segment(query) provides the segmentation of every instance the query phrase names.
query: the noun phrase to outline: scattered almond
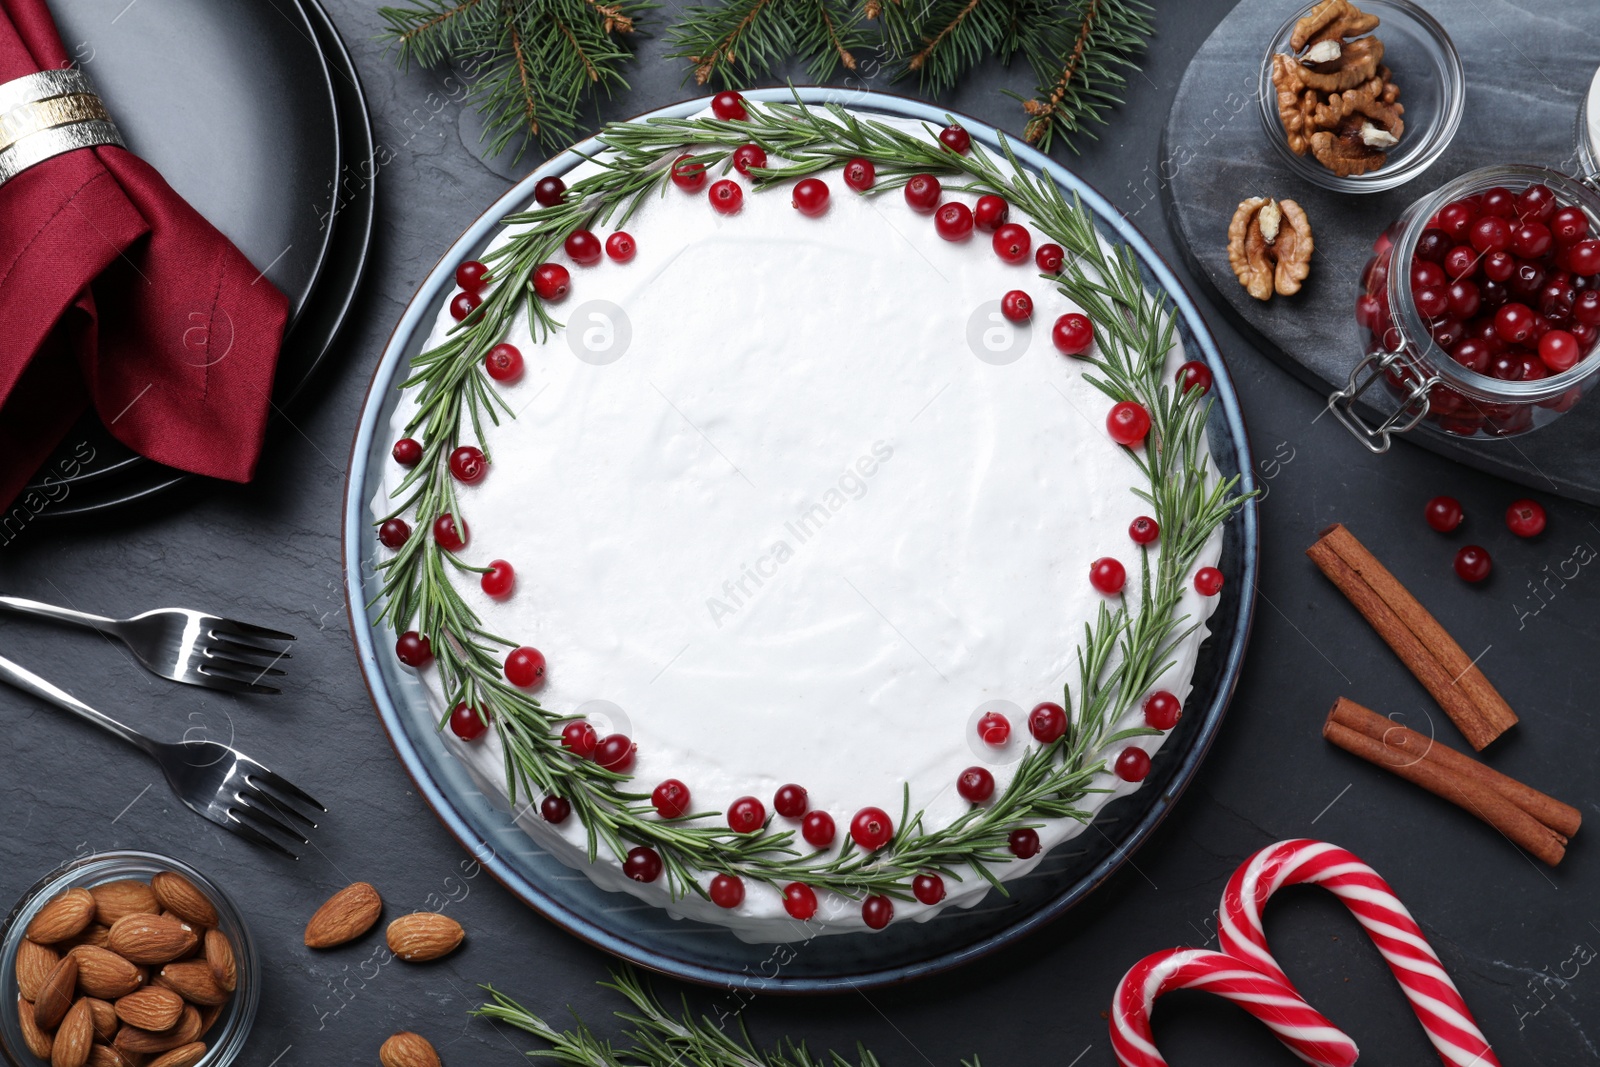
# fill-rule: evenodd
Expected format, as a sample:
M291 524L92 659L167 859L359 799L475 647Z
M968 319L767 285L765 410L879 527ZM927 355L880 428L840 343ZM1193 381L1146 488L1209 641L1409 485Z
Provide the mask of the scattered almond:
M75 887L62 892L44 905L30 922L25 932L26 938L40 944L54 944L77 935L93 920L96 909L94 897L87 889Z
M218 914L208 897L183 875L168 871L155 874L149 885L164 908L191 924L206 928L215 927L219 921Z
M320 907L308 922L304 937L305 946L316 949L329 948L346 943L363 935L373 927L381 915L382 901L376 889L368 883L357 882L337 892Z
M78 966L78 984L86 995L105 1000L115 1000L129 994L145 983L147 976L144 970L108 949L81 944L70 951L69 958L76 959Z
M186 922L157 915L128 915L111 926L107 948L134 964L164 964L187 955L197 947L200 933Z
M100 1041L111 1041L120 1025L118 1017L112 1004L106 1000L85 996L84 1001L89 1004L95 1033Z
M155 980L178 994L185 1000L201 1006L212 1006L225 1003L229 996L228 992L219 986L208 963L203 960L188 960L168 964L159 971Z
M207 931L204 940L204 953L206 961L218 986L225 992L234 992L237 984L237 964L231 944L227 937L221 930L213 928Z
M157 986L146 986L116 1001L114 1007L116 1016L129 1025L151 1031L167 1031L179 1022L185 1005L183 997L171 989Z
M419 912L403 916L393 921L386 930L389 949L399 958L407 962L426 962L436 960L453 952L464 940L464 929L454 920L439 913Z
M379 1057L382 1067L441 1067L441 1060L431 1043L414 1032L398 1032L386 1040L380 1048Z
M30 1001L36 1000L41 987L61 957L54 949L24 939L19 942L15 964L15 974L21 996Z
M18 1001L18 1019L25 1043L31 1052L40 1059L48 1060L52 1054L53 1042L51 1035L40 1028L35 1020L34 1004L19 996Z
M90 891L96 903L95 922L109 927L119 919L131 914L153 914L159 912L160 906L156 895L150 884L131 879L105 883L92 887Z
M172 1050L157 1059L149 1062L146 1067L192 1067L204 1057L208 1047L202 1042L194 1042Z
M78 961L70 955L59 960L41 987L34 1003L34 1017L40 1028L47 1031L56 1029L71 1007L78 978Z
M54 1036L51 1058L51 1067L85 1067L94 1038L94 1031L90 1006L86 1000L78 1000L66 1014Z

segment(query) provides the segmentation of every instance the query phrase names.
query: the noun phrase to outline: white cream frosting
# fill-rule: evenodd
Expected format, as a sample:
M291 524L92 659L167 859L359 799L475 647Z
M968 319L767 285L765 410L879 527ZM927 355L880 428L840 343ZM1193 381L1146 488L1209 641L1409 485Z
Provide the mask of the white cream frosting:
M986 761L1003 791L1027 738L1026 710L1077 682L1075 650L1103 600L1088 583L1091 561L1110 554L1128 565L1128 596L1138 595L1138 554L1127 525L1149 507L1133 494L1143 476L1104 431L1111 401L1085 380L1085 364L1053 349L1050 324L1073 307L1034 268L1002 263L984 233L950 244L896 192L864 198L829 171L830 208L818 219L794 211L787 189L746 190L740 213L717 215L704 193L668 188L626 224L639 249L633 262L570 266L573 292L551 311L568 326L538 344L520 317L508 336L527 359L524 378L501 391L516 416L486 430L491 469L481 484L458 490L471 541L460 555L475 565L506 558L517 570L515 594L500 603L483 594L473 574L452 577L489 630L544 651L550 666L539 700L562 715L609 701L638 747L635 781L643 792L670 776L688 784L696 811L723 811L737 796L756 795L769 809L778 786L798 782L846 835L853 812L874 804L899 817L904 786L931 829L967 809L954 787L962 769ZM535 803L516 813L525 832L598 884L761 942L809 938L817 929L787 917L779 890L746 880L746 901L733 911L627 879L608 851L589 864L584 830L575 817L557 828L540 819ZM439 733L489 793L506 794L503 753L493 731L473 744ZM979 707L1010 701L1013 741L998 757L975 739ZM946 905L974 906L989 886L970 871L936 907L896 902L896 921L929 918ZM1160 686L1186 697L1204 625L1177 645ZM858 904L822 893L823 932L865 930ZM1015 287L1034 297L1032 326L1019 330L998 316L998 298ZM1136 787L1103 774L1080 806L1090 811ZM578 358L568 336L600 345L630 333L621 356ZM1078 820L1053 820L1039 832L1046 851L1084 829ZM1215 604L1188 588L1179 612L1202 621ZM444 706L436 669L423 673L435 712ZM402 396L391 430L398 439L415 403ZM403 472L393 467L374 509L381 514ZM1007 880L1032 870L1039 858L998 865ZM984 346L1026 345L1013 362ZM442 309L429 348L454 324ZM1200 565L1216 562L1221 535L1206 546ZM1154 753L1162 737L1132 742Z
M1591 159L1600 160L1600 70L1597 70L1590 85L1584 110L1588 151Z

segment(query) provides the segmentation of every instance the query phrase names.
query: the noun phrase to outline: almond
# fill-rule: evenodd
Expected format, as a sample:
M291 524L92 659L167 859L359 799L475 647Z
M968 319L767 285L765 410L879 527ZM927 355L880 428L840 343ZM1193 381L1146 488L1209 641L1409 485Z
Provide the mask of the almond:
M169 964L162 968L155 979L195 1005L212 1006L225 1003L230 995L217 982L208 963L203 960L190 960Z
M30 922L25 932L26 938L41 944L54 944L75 936L87 927L94 917L96 909L94 897L87 889L75 887L62 892L44 905Z
M197 1036L202 1037L208 1034L225 1009L227 1005L215 1005L200 1008L200 1029Z
M41 987L60 959L60 955L52 948L25 939L19 942L15 964L15 972L19 991L23 998L31 1001L36 1000Z
M209 929L204 938L204 955L219 988L227 992L233 992L237 985L237 965L231 943L225 934L219 929Z
M386 930L389 949L399 958L408 962L426 962L436 960L449 954L459 946L464 938L464 929L454 920L439 913L419 912L403 916L393 921Z
M304 942L307 947L318 949L328 948L343 944L362 936L374 926L381 914L382 900L375 888L368 883L358 882L344 888L327 900L312 917L305 930Z
M208 1047L203 1042L194 1042L172 1050L157 1059L150 1062L146 1067L192 1067L204 1057Z
M109 940L109 926L98 922L93 922L73 938L61 943L62 946L68 948L86 944L104 948Z
M174 872L164 871L154 876L151 881L151 888L163 907L189 923L204 928L214 927L219 923L218 915L209 898L187 878Z
M72 1005L78 978L78 961L70 955L59 960L40 988L38 997L34 1000L34 1017L41 1029L49 1031L56 1029Z
M90 1055L86 1067L133 1067L133 1061L111 1046L105 1044L97 1043L91 1047Z
M90 891L96 903L95 921L108 927L124 916L132 914L153 914L159 912L160 906L155 893L149 884L131 879L109 882L93 887Z
M87 945L80 945L71 950L68 957L76 960L78 965L77 981L83 992L89 996L105 1000L115 1000L131 993L144 983L147 976L142 969L108 949Z
M112 1004L105 1000L92 997L83 998L90 1006L94 1030L98 1039L102 1041L111 1041L120 1025L118 1017ZM80 966L80 982L81 980L81 964Z
M411 1032L398 1032L385 1041L379 1051L380 1063L385 1067L441 1067L440 1058L431 1043L419 1035Z
M82 1067L86 1064L94 1037L91 1008L86 1000L78 1000L67 1013L55 1035L51 1058L51 1067Z
M167 1032L155 1032L125 1025L119 1030L113 1042L113 1047L124 1054L159 1054L193 1043L199 1034L201 1026L199 1010L191 1005L184 1007L183 1015L178 1025Z
M128 915L111 926L107 948L134 964L163 964L187 955L195 949L199 941L199 932L186 922L157 915Z
M173 990L157 986L147 986L117 1000L114 1006L116 1016L129 1025L151 1031L167 1031L179 1022L185 1005L183 997Z
M38 1058L48 1060L51 1055L53 1047L53 1038L40 1028L35 1020L35 1009L33 1004L19 996L17 1005L19 1025L28 1049Z

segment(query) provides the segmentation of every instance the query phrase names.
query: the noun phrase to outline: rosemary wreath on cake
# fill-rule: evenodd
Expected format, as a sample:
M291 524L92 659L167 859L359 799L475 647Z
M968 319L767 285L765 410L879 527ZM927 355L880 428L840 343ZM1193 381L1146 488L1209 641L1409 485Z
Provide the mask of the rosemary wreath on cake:
M1178 613L1186 582L1205 543L1241 502L1236 478L1215 480L1202 457L1210 374L1170 381L1164 373L1177 322L1164 298L1148 292L1132 249L1103 244L1089 213L1043 176L1029 176L1003 139L998 157L959 137L965 152L835 107L810 108L797 103L738 106L738 117L659 118L609 125L600 134L599 170L567 186L545 179L535 208L506 216L510 239L483 258L495 283L440 344L416 356L404 387L417 399L406 433L420 446L383 522L413 517L426 526L459 514L450 458L469 436L486 453L485 422L512 415L484 364L521 309L540 341L561 327L540 295L537 269L552 259L575 230L622 225L682 167L728 172L735 149L754 142L775 162L747 171L757 191L858 160L869 160L876 175L864 196L899 190L917 174L943 176L947 190L1004 197L1068 254L1051 281L1091 318L1097 342L1087 379L1115 402L1136 404L1149 416L1149 431L1141 446L1125 448L1147 481L1136 493L1149 503L1160 532L1160 554L1140 548L1140 595L1102 603L1077 652L1077 685L1063 685L1064 734L1025 752L1007 786L945 826L929 827L904 793L888 842L868 851L846 835L837 854L797 844L795 832L769 822L752 833L712 824L709 811L665 819L629 776L563 746L562 732L575 718L508 681L505 660L516 644L492 632L450 581L451 573L485 573L452 551L453 536L409 536L380 565L382 620L401 632L402 659L436 662L448 704L499 731L511 799L560 798L585 826L591 863L605 847L621 861L633 850L648 849L672 896L714 897L706 883L729 878L831 891L852 899L914 900L914 879L932 874L958 881L966 869L1005 890L991 866L1013 860L1012 835L1053 819L1090 819L1080 806L1117 743L1159 731L1148 726L1114 727L1169 665L1171 650L1199 624Z

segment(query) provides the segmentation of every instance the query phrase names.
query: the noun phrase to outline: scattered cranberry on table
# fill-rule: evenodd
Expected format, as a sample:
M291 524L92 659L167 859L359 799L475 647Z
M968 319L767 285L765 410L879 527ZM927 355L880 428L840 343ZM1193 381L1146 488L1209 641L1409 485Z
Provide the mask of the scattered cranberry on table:
M1145 699L1143 706L1144 717L1147 725L1155 729L1166 731L1174 728L1181 718L1182 708L1181 704L1175 695L1163 690L1158 690Z
M548 822L552 824L559 824L565 821L571 814L571 803L564 798L553 796L547 796L541 801L540 808L541 816Z
M764 149L754 143L743 145L735 149L732 154L732 163L736 171L748 177L752 168L765 168L768 164L768 156Z
M455 280L458 287L463 290L471 292L480 292L490 279L488 268L484 263L474 260L467 260L458 265L455 274Z
M1041 702L1032 709L1029 716L1029 730L1033 737L1042 744L1051 744L1066 733L1068 722L1064 706L1053 702Z
M869 806L858 811L851 821L850 832L856 844L866 851L871 852L889 843L893 836L894 831L893 824L888 814L882 809Z
M1134 544L1145 545L1152 543L1158 539L1160 534L1160 528L1156 520L1148 516L1138 516L1129 525L1129 535Z
M547 666L545 656L536 648L524 646L511 650L504 663L504 672L507 678L513 685L523 688L531 688L542 684L545 679Z
M1052 243L1047 243L1039 245L1035 252L1035 262L1040 271L1052 274L1059 272L1064 262L1064 249L1059 245Z
M446 512L435 518L432 529L434 539L439 546L447 551L457 551L466 545L469 538L469 531L465 521L459 521L450 513Z
M735 800L730 804L726 814L726 820L730 828L739 833L753 833L761 830L766 820L765 808L760 800L752 796L744 796Z
M580 265L589 266L599 262L603 253L601 242L593 232L585 229L577 229L567 236L563 246L567 255Z
M566 724L562 730L562 746L578 757L586 759L594 757L598 749L599 743L598 735L592 725L582 720L576 720Z
M1469 583L1479 583L1488 577L1492 568L1492 561L1487 551L1480 546L1468 545L1460 549L1455 556L1454 568L1458 576Z
M935 213L934 220L936 233L944 240L952 242L962 241L970 237L974 227L973 213L966 205L957 201L952 201L939 206Z
M795 208L808 217L818 217L826 212L829 200L829 188L823 180L815 178L806 178L797 183L793 190L792 203Z
M1031 858L1039 853L1041 844L1037 831L1032 828L1018 828L1011 832L1008 838L1008 848L1017 857L1023 859Z
M719 119L733 121L748 119L748 114L742 95L732 90L719 93L713 97L712 106L713 115Z
M610 235L605 242L605 252L614 262L623 263L631 261L636 253L636 243L631 235L623 231L617 231Z
M1533 538L1543 532L1547 524L1547 515L1543 506L1531 499L1519 499L1508 507L1505 518L1508 529L1517 536L1523 538Z
M998 257L1007 264L1022 264L1028 260L1031 248L1031 235L1025 226L1013 223L1007 223L995 230L992 240L992 247Z
M992 773L985 768L974 766L966 769L958 776L957 783L958 794L964 799L973 804L982 803L993 795L995 783Z
M663 863L658 853L647 846L636 846L628 851L623 864L623 873L631 879L643 883L653 882L662 874Z
M712 184L708 192L708 198L713 208L721 214L733 214L739 211L742 205L743 191L737 182L730 179L720 179Z
M938 138L942 145L955 153L964 155L970 150L971 142L969 133L958 124L953 124L940 131Z
M1142 748L1130 747L1123 750L1116 759L1114 766L1115 775L1126 782L1141 782L1148 774L1151 767L1150 756Z
M808 792L804 787L791 783L778 788L774 798L774 809L778 815L788 818L798 818L804 816L808 809Z
M1204 362L1191 360L1182 364L1176 373L1176 379L1180 392L1185 393L1197 389L1203 394L1209 392L1214 380L1211 370Z
M1080 355L1088 349L1093 341L1093 326L1088 317L1080 313L1074 312L1060 316L1055 322L1052 333L1052 340L1056 348L1067 355L1073 356Z
M520 377L524 368L524 361L519 349L510 343L500 343L492 347L485 358L485 369L491 379L501 382L511 382Z
M807 843L818 849L829 847L835 839L837 833L835 820L828 812L820 810L812 810L805 815L802 821L802 836Z
M1441 533L1451 533L1460 526L1464 518L1464 511L1458 500L1450 496L1440 495L1429 500L1425 508L1425 519L1430 528Z
M976 227L983 232L993 233L1006 223L1009 215L1009 205L1004 198L993 194L986 194L978 198L974 208L974 219Z
M570 290L570 272L563 265L552 263L545 263L537 266L534 270L532 277L533 286L537 295L548 303L563 300Z
M390 549L399 549L408 541L411 531L409 525L401 519L395 518L384 521L380 526L378 536L381 544Z
M1009 739L1011 729L1009 721L1004 715L997 712L987 712L979 718L976 729L979 737L985 744L995 747L1004 746Z
M723 873L714 876L709 887L709 894L714 904L725 909L737 908L744 901L745 891L742 880L736 876Z
M594 758L597 765L616 773L624 773L632 767L636 757L636 746L628 736L620 734L612 734L601 740L595 751Z
M1001 314L1009 321L1016 323L1025 323L1031 319L1033 311L1033 301L1030 295L1022 290L1010 290L1001 298Z
M423 450L419 442L411 438L403 438L395 443L392 450L392 456L396 462L405 467L413 467L422 460Z
M474 484L482 480L487 472L488 464L483 452L475 446L460 446L452 452L449 462L450 469L453 477L464 484Z
M695 160L693 154L685 153L677 158L671 167L670 178L673 184L686 191L695 191L702 187L706 180L706 168L704 164Z
M843 176L846 184L858 192L864 192L872 187L875 182L875 166L871 161L864 158L857 157L848 161L843 169Z
M430 640L416 631L407 631L399 635L396 644L396 656L405 665L420 669L433 660Z
M1217 595L1222 589L1224 582L1224 576L1220 569L1208 566L1200 569L1196 574L1194 580L1194 587L1200 595L1208 597Z
M941 185L937 178L930 174L917 174L908 179L903 191L906 202L915 211L922 214L931 214L938 207L941 195Z
M456 705L451 714L449 724L453 733L464 741L474 741L486 731L487 726L477 709L463 702Z
M802 921L811 919L817 911L817 899L814 891L804 883L794 882L786 886L783 891L785 911L793 918Z
M684 783L676 779L667 779L656 786L651 795L651 803L660 817L668 820L680 818L688 812L691 801L690 791Z
M493 598L500 599L506 597L512 592L515 582L515 571L513 566L505 560L493 560L480 578L480 585L484 593Z
M1115 595L1121 592L1126 582L1126 570L1119 560L1109 557L1103 557L1094 561L1091 567L1090 578L1091 585L1099 592L1105 595Z
M1142 444L1151 429L1151 418L1144 407L1134 401L1122 401L1113 406L1107 417L1107 430L1112 440L1121 445L1131 447Z
M482 298L478 293L470 291L460 291L455 294L449 305L449 312L452 318L458 322L463 320L482 304Z
M893 902L889 897L880 895L868 895L862 903L862 912L863 920L868 927L874 930L880 930L886 927L892 920L894 912Z
M945 898L946 890L942 878L937 874L929 872L920 874L914 877L912 883L912 893L920 903L931 906L937 904Z
M536 183L534 194L535 201L543 207L553 207L561 204L564 200L566 185L560 177L545 177Z

